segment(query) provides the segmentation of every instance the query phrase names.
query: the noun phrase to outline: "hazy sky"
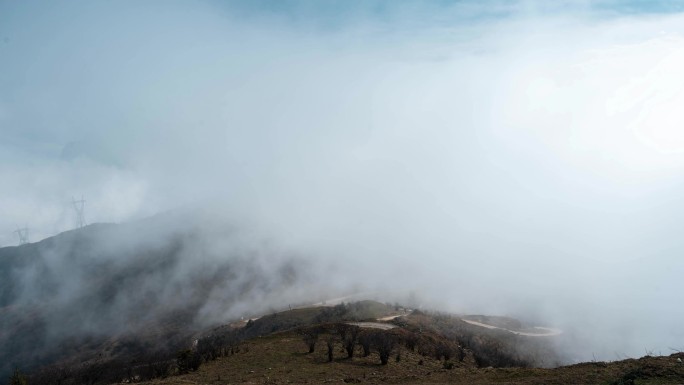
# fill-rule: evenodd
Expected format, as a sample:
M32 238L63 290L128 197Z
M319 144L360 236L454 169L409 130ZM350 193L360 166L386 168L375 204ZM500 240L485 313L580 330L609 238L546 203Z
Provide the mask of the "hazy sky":
M318 229L321 221L357 227L361 216L375 232L389 222L422 229L436 221L459 233L464 229L518 239L521 231L538 239L540 230L578 244L599 228L606 247L632 251L635 243L672 235L680 206L676 202L684 142L679 105L684 77L678 70L684 59L678 2L518 2L261 1L255 2L70 2L55 4L0 2L0 195L0 244L13 245L15 226L29 226L34 240L75 226L71 197L85 196L87 221L119 221L205 200L269 216L296 216Z
M356 256L360 263L389 263L406 273L440 277L414 285L454 307L515 312L522 308L560 317L607 309L594 318L607 329L629 316L629 328L642 334L621 352L667 346L684 315L672 302L684 288L675 273L684 271L681 259L684 185L684 15L681 1L495 1L329 1L184 2L180 1L38 2L0 1L0 245L16 245L15 227L29 226L32 241L75 227L71 198L85 196L87 222L121 222L180 207L205 207L259 227L283 243L315 255Z

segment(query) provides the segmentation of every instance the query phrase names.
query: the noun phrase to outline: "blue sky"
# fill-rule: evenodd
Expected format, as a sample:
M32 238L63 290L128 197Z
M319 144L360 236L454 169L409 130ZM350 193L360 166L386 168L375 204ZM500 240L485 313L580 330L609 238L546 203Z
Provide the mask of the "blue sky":
M388 24L419 20L428 25L439 23L452 23L456 21L480 21L513 16L522 10L533 10L537 12L550 14L582 12L594 12L606 17L629 14L663 14L681 12L684 8L684 1L658 1L642 0L620 1L615 0L593 1L553 1L549 2L533 1L449 1L445 0L423 1L395 1L387 0L365 1L324 1L320 2L296 0L282 1L264 1L213 2L217 7L229 9L233 13L250 17L276 17L295 24L313 24L321 28L342 28L349 23L354 24L361 17ZM407 12L413 13L408 17ZM453 12L456 8L459 12Z

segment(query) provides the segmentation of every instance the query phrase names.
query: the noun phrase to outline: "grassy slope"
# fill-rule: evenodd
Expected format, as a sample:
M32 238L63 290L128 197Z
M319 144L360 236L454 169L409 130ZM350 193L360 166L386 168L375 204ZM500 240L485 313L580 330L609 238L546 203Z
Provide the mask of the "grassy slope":
M146 384L220 384L243 383L261 384L354 383L380 384L439 383L468 384L679 384L684 382L684 364L677 362L677 358L684 358L684 353L665 357L647 357L636 360L627 360L610 363L587 363L553 369L528 369L516 368L494 369L478 369L468 362L460 363L452 370L443 369L443 362L402 349L400 363L393 358L387 366L381 366L376 353L365 358L358 355L352 359L347 359L340 346L336 346L334 362L328 364L324 345L320 341L315 353L309 355L300 337L293 332L283 332L255 338L242 344L239 353L204 364L197 372L151 381Z
M205 326L196 321L202 310L209 309L226 309L265 290L275 292L288 287L296 280L294 257L275 262L266 269L251 252L243 252L241 246L220 252L206 247L197 224L183 222L173 217L159 216L127 224L94 224L26 245L0 248L0 384L4 384L15 367L27 373L35 372L46 365L79 366L88 361L138 361L166 352L174 353L188 344L192 336L202 331ZM230 245L233 240L233 233L227 228L221 239ZM219 291L225 294L219 298L209 295ZM174 223L185 223L175 228Z
M368 357L363 357L359 346L353 359L348 359L340 343L336 342L334 362L328 363L323 335L319 340L315 353L309 355L301 337L293 330L274 333L267 333L273 324L310 324L320 317L321 308L309 308L280 313L264 317L253 324L255 337L241 343L238 353L203 364L197 372L152 381L147 384L221 384L244 383L260 384L355 383L379 384L442 383L465 384L684 384L684 364L677 362L678 357L684 359L684 353L665 357L648 357L609 363L586 363L552 369L528 368L478 368L470 352L462 363L452 359L454 369L444 369L444 362L409 350L402 346L399 350L401 359L396 361L396 350L387 366L380 365L378 355L374 352ZM448 336L455 325L467 328L472 327L448 316L430 316L418 314L394 321L409 329L421 328L422 332ZM378 317L392 310L384 305L368 301L358 307L364 319ZM479 339L487 335L498 339L503 332L477 329Z
M301 336L295 331L300 327L313 324L357 320L370 320L395 312L392 307L372 301L363 301L345 306L303 308L264 316L246 325L223 326L207 331L208 335L232 333L241 340L237 353L206 362L196 372L144 382L148 384L217 384L250 383L254 384L325 383L407 384L411 383L500 384L684 384L684 365L676 360L684 357L684 353L667 357L653 357L609 363L588 363L551 369L529 368L478 368L473 353L470 349L462 363L453 358L454 369L444 369L444 361L408 350L402 345L400 349L401 361L396 361L396 349L387 366L380 365L378 355L374 352L368 357L361 357L361 349L358 345L354 359L348 359L340 342L336 342L334 362L328 363L323 334L319 340L315 353L309 355ZM468 339L474 348L481 341L495 341L529 349L525 339L502 331L476 328L448 315L429 315L417 313L392 321L403 330L453 341ZM536 354L545 353L541 344Z

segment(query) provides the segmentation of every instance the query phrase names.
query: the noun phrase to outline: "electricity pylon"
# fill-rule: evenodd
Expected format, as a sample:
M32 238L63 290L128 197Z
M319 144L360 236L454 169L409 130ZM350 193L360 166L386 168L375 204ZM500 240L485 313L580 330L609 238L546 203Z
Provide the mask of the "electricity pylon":
M72 197L72 201L73 207L76 213L77 221L78 228L83 228L86 224L84 216L84 206L86 201L84 200L82 195L81 200L76 200L76 199Z
M23 245L28 243L29 242L28 238L29 232L27 227L23 227L25 228L17 228L16 232L15 230L14 233L18 234L19 240L19 245Z

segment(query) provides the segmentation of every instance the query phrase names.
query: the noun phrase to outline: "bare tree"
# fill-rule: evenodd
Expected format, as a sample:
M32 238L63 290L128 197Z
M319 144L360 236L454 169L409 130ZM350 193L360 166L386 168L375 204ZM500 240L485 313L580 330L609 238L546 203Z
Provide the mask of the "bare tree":
M361 332L358 338L359 344L362 346L363 350L363 357L367 357L370 354L371 350L371 346L373 342L373 338L371 333L369 332Z
M333 334L330 334L326 340L328 358L328 362L332 362L334 357L333 356L334 348L335 338Z
M314 353L316 344L318 340L320 332L319 328L307 328L300 332L303 340L309 349L309 353Z
M451 356L452 356L453 352L452 348L447 344L443 342L438 342L435 347L435 357L438 361L439 360L443 357L446 361L450 360Z
M417 336L413 333L408 333L405 338L405 344L408 350L415 351L416 343L417 345L418 340Z
M388 332L384 331L376 332L373 339L374 343L373 344L376 350L378 351L382 365L386 365L395 347L396 343L396 339L394 335Z
M338 331L340 335L343 346L349 358L353 358L354 353L354 349L357 341L360 330L359 326L353 325L343 324L338 327Z

